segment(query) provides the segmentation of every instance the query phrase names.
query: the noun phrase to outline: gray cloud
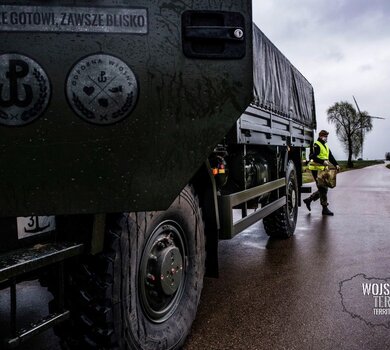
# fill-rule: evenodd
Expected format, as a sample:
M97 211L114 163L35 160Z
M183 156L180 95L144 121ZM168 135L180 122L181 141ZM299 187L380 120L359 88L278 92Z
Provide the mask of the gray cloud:
M375 119L373 131L367 136L364 148L364 158L383 158L385 152L390 151L390 144L387 140L386 129L390 130L390 100L387 95L390 90L390 27L387 22L390 17L390 2L382 0L335 0L331 1L319 0L265 0L259 1L253 0L254 20L263 31L299 70L304 74L314 87L317 105L318 127L332 130L333 126L328 125L326 111L334 103L343 100L353 103L352 94L357 97L362 109L367 111L372 115L389 116L385 121ZM332 148L339 159L347 158L341 145L333 139Z

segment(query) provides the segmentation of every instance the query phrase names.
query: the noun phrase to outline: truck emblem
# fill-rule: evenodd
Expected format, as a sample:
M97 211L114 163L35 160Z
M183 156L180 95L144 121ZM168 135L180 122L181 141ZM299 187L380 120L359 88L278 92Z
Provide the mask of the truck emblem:
M68 75L66 86L66 93L68 101L71 107L76 114L83 119L89 122L100 125L109 125L122 120L128 116L134 108L137 100L138 92L138 84L135 75L129 66L124 62L118 58L110 55L100 54L96 54L87 57L76 63Z
M36 62L30 58L19 54L4 54L0 56L0 124L10 126L18 126L27 124L38 118L44 111L49 103L50 95L50 86L48 77L42 67Z

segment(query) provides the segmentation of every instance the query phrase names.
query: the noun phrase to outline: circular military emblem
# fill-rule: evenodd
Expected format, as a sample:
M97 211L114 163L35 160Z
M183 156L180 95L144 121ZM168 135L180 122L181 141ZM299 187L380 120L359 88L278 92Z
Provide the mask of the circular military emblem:
M121 60L110 55L100 54L96 54L87 57L78 62L72 69L68 75L66 87L66 92L69 103L75 113L83 119L94 124L105 125L111 124L122 120L128 116L133 109L136 103L138 94L138 86L136 78L129 66Z
M51 91L48 77L43 69L37 62L26 56L19 54L2 54L0 57L0 124L10 126L19 126L27 124L41 116L49 103Z

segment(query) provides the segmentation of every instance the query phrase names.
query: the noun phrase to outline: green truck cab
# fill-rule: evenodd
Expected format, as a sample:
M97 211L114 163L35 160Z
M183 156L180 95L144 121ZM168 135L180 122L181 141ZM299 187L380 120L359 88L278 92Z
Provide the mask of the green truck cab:
M315 118L313 88L252 22L252 1L159 1L155 0L31 1L0 3L0 267L0 288L11 289L11 335L2 341L5 347L14 347L33 335L53 326L68 347L139 349L180 349L195 317L205 274L218 275L218 240L231 238L261 218L269 236L288 238L294 233L302 188L301 154L312 143ZM29 329L19 330L16 323L16 283L36 277L53 293L49 316L32 324ZM238 208L242 217L235 222L232 212Z

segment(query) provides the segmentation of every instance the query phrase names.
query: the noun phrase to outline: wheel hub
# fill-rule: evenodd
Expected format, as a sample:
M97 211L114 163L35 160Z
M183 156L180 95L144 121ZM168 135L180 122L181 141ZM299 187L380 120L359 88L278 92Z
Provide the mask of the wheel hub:
M167 319L174 311L177 306L183 292L185 279L185 256L186 246L183 232L178 224L174 222L166 222L156 228L149 238L146 244L141 261L139 274L140 282L140 301L147 316L153 321L159 323Z
M294 184L290 180L288 187L287 199L288 215L290 218L292 220L295 214L297 201L297 195Z
M159 269L160 283L162 291L167 295L173 295L177 290L181 282L182 276L182 268L183 270L182 261L182 257L180 252L177 247L170 246L164 249L161 253L159 259Z

